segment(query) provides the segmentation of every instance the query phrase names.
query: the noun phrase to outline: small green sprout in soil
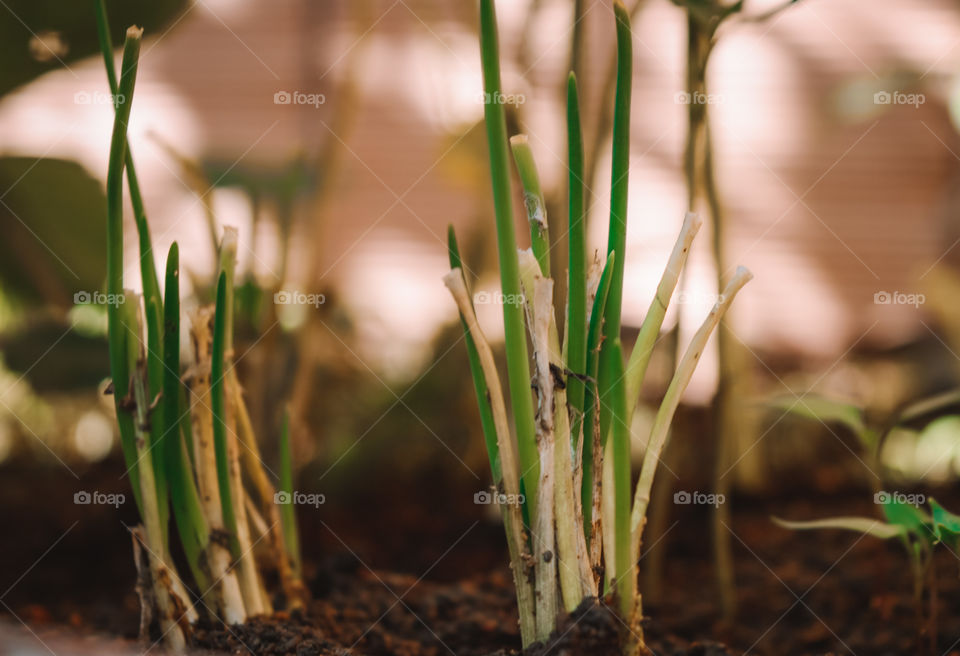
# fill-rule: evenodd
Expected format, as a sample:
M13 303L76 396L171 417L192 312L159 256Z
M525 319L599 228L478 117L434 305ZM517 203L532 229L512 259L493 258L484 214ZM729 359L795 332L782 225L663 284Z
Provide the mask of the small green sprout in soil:
M808 521L789 521L774 517L772 521L785 528L797 530L844 529L886 540L896 538L903 543L909 558L917 620L917 641L919 650L933 653L937 644L938 577L935 567L934 553L937 546L941 545L960 558L960 516L949 512L932 498L927 499L921 495L908 495L900 493L880 492L873 499L881 506L885 520L867 517L834 517ZM921 507L925 499L931 508L929 513ZM926 611L923 605L926 598Z
M478 324L456 238L451 227L448 246L451 270L443 279L459 309L495 491L509 502L500 504L517 595L522 645L549 638L562 614L574 611L583 601L611 594L626 629L622 641L624 654L646 652L640 622L642 611L637 588L637 564L653 480L677 406L712 333L751 273L740 267L686 349L665 394L650 433L638 483L631 494L631 419L656 339L701 220L688 213L629 358L620 337L626 238L632 55L630 17L620 1L615 3L618 62L613 134L610 218L606 255L589 266L585 242L584 163L577 81L571 72L567 86L568 184L568 221L563 231L551 230L534 159L526 135L508 137L501 90L498 40L494 0L480 0L480 17L486 124L496 225L503 304L507 388L512 414L512 428L505 395L491 349ZM566 234L568 247L564 335L559 332L549 248ZM521 184L530 233L530 250L518 250L515 238L510 163L511 150Z
M927 637L929 649L934 649L936 644L937 581L933 557L936 545L942 544L956 554L960 545L960 518L947 511L934 500L929 498L930 514L920 508L926 498L922 495L907 495L886 489L887 476L882 457L883 448L889 435L897 428L927 423L933 418L960 404L960 390L952 390L906 404L881 419L872 418L865 409L852 403L811 395L798 399L794 397L780 397L769 401L770 406L823 424L841 426L854 435L860 450L859 458L869 471L868 481L873 489L875 503L881 505L886 522L868 517L834 517L810 521L788 521L774 517L774 523L793 530L845 529L882 539L899 538L904 544L910 559L914 598L917 615L918 647ZM924 610L924 597L928 607Z
M174 242L166 259L164 295L160 293L145 210L127 140L127 130L134 93L142 30L132 26L126 33L119 79L116 74L104 2L96 3L99 36L109 82L116 101L107 180L107 292L124 301L108 305L108 335L113 394L125 460L143 525L134 530L135 558L139 571L144 633L151 630L170 648L180 651L189 643L192 625L202 617L231 624L272 611L276 603L289 607L302 604L304 586L299 582L300 561L292 515L286 507L282 517L274 498L275 490L264 472L244 399L233 367L233 274L237 250L236 231L226 228L221 243L216 302L213 308L202 308L193 315L190 330L195 362L188 372L181 366L181 313L179 293L179 249ZM138 231L142 296L123 288L123 185L124 171ZM193 584L180 577L174 564L169 510ZM283 445L283 488L289 492L292 467L286 430ZM271 595L263 582L269 577L281 588Z

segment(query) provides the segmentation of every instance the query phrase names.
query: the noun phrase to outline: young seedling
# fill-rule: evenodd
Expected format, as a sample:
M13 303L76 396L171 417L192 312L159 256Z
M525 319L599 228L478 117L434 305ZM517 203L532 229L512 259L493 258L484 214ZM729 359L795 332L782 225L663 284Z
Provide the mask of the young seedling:
M667 389L648 440L639 481L631 496L631 417L657 335L700 221L688 214L629 359L625 364L620 325L625 259L632 53L629 16L619 0L615 5L618 60L609 240L605 258L588 271L584 227L584 163L576 78L571 73L567 86L569 198L566 232L569 241L565 332L560 336L550 258L551 234L534 157L524 134L508 139L500 83L499 54L494 0L480 0L481 50L487 131L502 288L508 387L515 430L511 432L504 395L490 346L479 328L453 229L449 236L450 271L444 278L460 313L496 493L524 501L501 506L518 600L522 645L550 638L560 616L603 591L612 594L626 627L622 648L627 655L646 651L639 622L642 615L637 589L637 566L651 485L676 409L709 339L740 289L752 276L739 268L690 344ZM509 154L511 146L522 188L531 238L531 249L518 251L515 241Z
M931 514L926 513L916 506L900 502L897 497L884 489L884 469L881 456L886 439L895 428L927 421L960 403L960 390L953 390L909 403L891 413L881 421L871 420L865 410L855 404L807 394L802 399L783 397L770 400L770 406L799 416L817 421L826 426L842 426L856 437L860 452L857 457L870 471L869 482L874 492L874 501L882 506L886 522L865 517L836 517L804 522L787 521L774 517L776 524L795 530L826 529L848 529L882 539L901 538L910 557L918 625L918 641L922 640L925 625L932 645L936 645L936 576L933 570L933 550L940 542L957 553L960 520L930 498ZM930 592L927 612L924 620L923 599L928 579Z
M884 540L896 538L902 542L910 559L914 601L917 613L917 626L918 646L922 647L924 633L928 639L928 651L933 654L937 647L937 636L936 625L938 580L934 567L934 555L937 545L942 545L957 555L960 544L960 516L950 513L932 498L928 500L930 508L929 513L920 508L921 500L916 504L904 503L898 496L883 492L875 495L875 501L881 505L885 521L867 517L835 517L809 521L789 521L774 517L773 521L782 527L793 530L817 530L836 529L849 530ZM923 608L925 595L928 600L928 608L925 615ZM929 586L929 594L924 594Z
M190 640L192 625L202 616L232 624L244 621L249 615L272 612L272 601L264 586L262 566L254 558L254 545L262 541L275 547L272 556L287 606L297 605L304 589L297 579L299 557L297 544L285 545L284 537L297 535L290 517L282 527L272 485L263 470L242 393L233 370L232 350L233 270L236 252L236 232L227 228L222 243L216 304L196 312L191 330L195 363L191 372L182 372L180 354L179 250L174 242L167 257L164 296L160 295L145 212L127 144L127 129L134 92L142 30L134 27L127 30L119 81L114 71L112 47L103 2L97 2L97 20L110 86L117 99L107 175L107 290L116 301L108 306L108 335L113 394L124 456L143 526L135 528L136 561L146 584L141 591L145 618L155 618L160 638L169 648L181 652ZM123 177L125 170L139 236L142 296L123 289ZM178 574L171 558L169 521L171 507L177 535L193 579L193 591ZM288 448L284 457L285 486L291 486L291 461ZM258 492L260 508L250 499L248 484ZM239 457L241 448L255 454L254 460ZM261 514L275 520L268 527Z

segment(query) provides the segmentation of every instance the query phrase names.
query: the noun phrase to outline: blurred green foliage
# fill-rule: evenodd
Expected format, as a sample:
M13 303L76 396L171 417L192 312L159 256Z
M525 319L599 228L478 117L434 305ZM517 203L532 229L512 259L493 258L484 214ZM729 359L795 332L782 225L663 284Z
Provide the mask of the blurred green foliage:
M0 69L0 96L51 70L57 69L98 52L97 34L92 0L4 0L0 16L0 59L4 64ZM107 0L107 8L112 20L111 30L114 43L122 43L126 28L134 24L145 27L147 34L161 34L188 6L187 0Z
M56 159L38 159L19 157L0 158L0 221L4 226L0 249L0 276L4 291L26 306L46 304L69 305L77 291L100 291L104 285L106 244L104 230L106 203L102 185L77 163Z
M6 367L26 373L35 389L52 390L95 385L106 374L102 335L70 331L71 315L45 312L47 308L70 309L78 292L89 294L103 290L105 279L105 229L106 203L102 183L77 163L53 158L0 157L0 294L4 307L21 312L17 317L6 317L0 343ZM0 97L42 75L66 67L85 57L97 56L99 50L93 0L4 0L0 19ZM108 0L114 43L122 43L126 28L133 23L144 27L151 34L160 35L190 8L186 0Z

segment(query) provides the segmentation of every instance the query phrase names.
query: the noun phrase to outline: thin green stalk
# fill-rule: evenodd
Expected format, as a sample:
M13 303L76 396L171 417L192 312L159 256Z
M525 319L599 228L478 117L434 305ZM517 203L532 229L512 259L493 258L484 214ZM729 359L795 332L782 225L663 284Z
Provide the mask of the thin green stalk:
M636 560L631 553L630 514L631 510L630 487L631 480L630 437L622 353L620 343L617 339L612 346L614 367L612 374L612 384L608 398L612 407L613 425L611 430L614 479L615 527L615 562L616 590L621 616L627 623L632 623L636 594Z
M133 383L138 374L138 365L142 348L139 318L139 310L140 296L125 288L122 292L123 303L118 306L117 318L120 336L120 346L125 365L129 374L126 379L128 386L128 393L125 399L125 413L136 418ZM140 435L142 428L136 424L146 424L146 420L142 421L134 419L134 435ZM134 446L138 451L142 449L135 438Z
M522 134L510 137L510 144L524 192L524 202L530 229L532 250L538 262L541 273L546 278L550 278L550 239L545 200L542 192L539 175L527 136Z
M567 398L571 416L571 437L575 447L578 439L582 439L584 450L590 441L590 436L581 433L585 388L582 376L586 375L587 348L586 267L587 259L584 220L584 159L576 75L571 71L567 86L568 189L568 296L565 332L566 350L566 366L573 374L567 378ZM584 518L588 525L587 505L584 505Z
M511 437L504 398L492 351L478 324L461 268L454 268L443 279L455 301L471 338L475 343L484 380L490 384L481 406L489 405L493 419L501 462L502 488L508 499L519 499L520 483L515 444ZM536 603L531 575L531 557L524 528L522 507L517 503L500 504L510 556L511 568L516 588L522 645L527 648L537 638Z
M574 0L573 20L570 57L570 66L571 74L578 74L582 72L582 66L584 55L584 44L585 20L587 11L585 5L585 0Z
M229 536L230 551L235 560L241 556L237 534L237 519L232 492L231 494L226 416L226 403L224 389L224 360L226 317L226 304L225 300L227 283L225 272L221 272L218 280L211 359L210 389L217 476L224 526Z
M183 400L183 392L180 377L180 317L178 244L174 241L169 250L166 266L164 310L164 340L163 421L164 431L158 453L162 454L167 474L174 517L184 552L198 588L203 591L210 587L208 569L203 561L205 550L209 542L209 531L193 477L191 465L181 438L181 417L188 416Z
M482 429L491 469L492 479L495 487L499 490L502 485L501 465L494 419L489 397L490 391L481 364L475 341L462 314L460 318L467 350L469 363L480 415ZM448 255L451 269L463 269L462 261L453 225L448 227ZM469 297L469 286L467 292Z
M614 2L617 38L617 77L614 114L610 208L607 252L620 254L614 259L609 292L604 309L601 346L597 382L599 401L598 412L601 442L605 455L602 478L618 489L622 484L622 467L629 467L629 449L624 463L621 449L616 448L623 437L621 423L627 421L627 411L619 412L620 397L624 396L622 350L619 345L626 243L626 227L628 203L631 93L632 87L632 46L629 14L620 0ZM628 590L618 588L631 584L635 587L633 576L623 577L623 573L632 563L622 556L623 524L618 519L621 509L615 488L613 498L604 494L607 502L604 506L604 550L607 554L605 584L608 590L615 572L623 619L630 623L632 611L627 612L627 604L633 604L633 597L627 598ZM621 432L610 446L606 442L611 430ZM613 563L608 559L613 546Z
M233 349L235 273L238 243L238 234L236 228L227 225L223 230L218 253L220 270L226 277L226 284L224 304L224 315L225 319L224 334L224 343L225 353L229 357ZM227 375L234 375L232 368Z
M140 257L140 269L145 298L160 298L160 293L152 244L143 201L135 171L132 156L128 149L126 157L126 169L129 191L138 234L138 245Z
M149 400L152 405L147 409L150 428L151 446L159 454L163 452L161 443L167 430L165 425L164 400L162 395L164 367L163 360L163 336L160 330L162 308L158 301L144 296L147 328L147 343L146 364L148 379ZM157 457L152 459L153 463L160 523L164 544L167 544L167 537L169 526L169 500L167 476L163 458Z
M241 478L237 439L234 423L233 407L228 413L227 390L230 386L232 370L228 372L226 368L227 355L231 340L227 333L230 328L232 290L230 284L233 259L229 256L236 253L235 232L226 229L221 247L221 271L218 281L211 355L211 403L218 484L225 528L228 532L231 554L238 563L239 580L247 612L252 615L271 612L269 600L254 562L244 499L245 492Z
M501 90L498 37L494 0L480 0L481 57L486 101L484 111L490 159L491 177L496 219L498 249L502 290L506 302L503 307L505 347L507 356L507 370L518 449L520 470L529 518L536 517L539 473L532 395L530 389L530 372L522 306L514 300L520 298L520 288L509 171L509 161L506 122Z
M619 339L625 258L630 138L630 119L632 76L632 46L629 14L620 0L614 2L617 33L617 80L614 117L610 209L607 253L615 252L619 254L614 263L610 290L604 312L603 340L599 372L601 395L603 400L603 390L610 387L610 380L604 386L604 379L608 379L614 370L622 369L622 363L613 362L613 343ZM600 406L600 420L601 434L605 436L609 431L612 418L609 403L603 402Z
M212 399L210 373L212 366L211 309L203 308L196 312L191 323L191 339L195 348L195 358L198 363L211 364L198 369L189 389L189 406L192 425L189 432L194 449L194 469L200 501L212 535L222 537L228 534L224 521L219 479L217 448L215 436L215 420L208 399ZM231 624L244 621L250 609L246 607L229 544L220 539L211 539L207 551L207 560L215 587L209 591L215 599L214 604L226 623ZM218 347L222 349L222 341L218 341Z
M140 256L140 268L145 306L147 310L147 335L149 350L147 365L150 398L154 398L161 393L162 381L162 356L154 347L160 348L162 337L159 315L162 311L162 303L145 208L135 171L132 155L127 143L124 154L128 185L138 233ZM128 113L132 98L128 98L118 84L113 56L113 48L104 0L96 0L95 11L99 42L104 61L111 93L115 101L114 106L119 112L119 99L124 98ZM161 527L165 534L168 528L169 508L167 503L166 476L161 458L155 458L154 463L154 476L158 490ZM153 421L151 431L153 441L157 442L165 429L159 421ZM122 64L121 79L128 71L128 63L125 58ZM156 310L150 310L152 304Z
M629 179L631 94L632 86L632 48L630 18L621 0L616 0L614 7L616 17L618 58L612 157L610 214L607 252L625 254ZM606 306L604 334L612 344L619 336L625 262L626 257L619 257L615 260L609 299Z
M616 593L616 575L618 571L616 559L616 506L614 462L615 458L614 447L614 441L609 435L605 442L601 444L602 460L594 465L595 476L600 475L600 506L594 511L600 515L600 535L604 577L602 590L605 596Z
M195 446L193 436L193 431L187 387L180 385L178 390L179 394L179 414L180 434L182 438L186 461L189 471L197 471L197 464Z
M654 478L676 409L712 333L742 287L753 277L745 267L738 267L722 294L690 342L668 387L654 421L635 492L631 518L631 526L634 556L638 557Z
M583 471L581 494L585 528L590 527L587 537L592 553L597 545L593 545L595 529L595 521L600 519L593 513L597 510L594 506L600 495L595 493L595 464L596 456L602 454L603 436L599 432L597 423L598 407L597 377L599 365L599 354L602 335L603 315L611 284L613 264L617 254L610 252L602 272L594 299L590 316L587 342L586 381L584 408L582 465Z
M126 150L126 132L134 91L142 30L132 27L127 32L122 61L122 75L117 91L124 101L117 103L111 141L107 180L107 292L116 300L123 296L123 173ZM130 368L120 321L121 307L116 303L110 303L107 307L110 365L116 411L123 451L135 498L141 511L143 507L140 489L140 475L138 470L133 417L124 406L129 392Z
M302 566L297 525L295 514L295 508L293 503L281 504L281 519L283 524L284 542L295 576L300 577L302 570ZM288 499L292 499L293 491L293 462L290 442L289 419L289 412L284 412L280 441L280 491L286 494Z
M628 413L631 416L637 402L644 377L668 307L686 261L693 241L702 224L697 214L687 212L681 230L663 273L654 297L644 319L626 369L626 386Z
M158 277L146 215L145 206L135 170L132 154L128 145L125 156L127 182L138 234L141 276L145 302L155 299L158 304L161 298ZM122 97L117 80L113 55L113 45L104 0L97 0L95 4L95 13L99 43L105 66L111 92L115 99ZM122 70L126 70L125 63Z
M179 620L189 614L196 618L188 598L182 598L174 603L174 588L184 590L175 571L164 562L168 549L160 518L159 501L153 476L151 436L149 432L150 401L148 396L145 375L146 364L143 359L140 343L139 306L140 300L137 295L130 293L126 296L131 302L123 311L121 318L127 338L127 352L131 362L136 362L134 374L131 379L132 393L136 416L135 424L136 444L139 461L143 463L140 480L142 486L141 495L143 502L141 517L143 527L141 535L145 535L144 545L149 565L154 607L165 644L174 652L181 652L185 647L186 639Z
M586 148L585 181L590 186L597 178L597 169L604 153L607 140L609 138L614 116L613 106L609 103L603 103L595 114L595 118L587 136L590 145ZM612 52L603 74L598 97L604 99L614 97L617 80L618 60L618 52ZM647 4L646 0L635 0L628 9L631 20L635 20L640 9Z
M104 58L106 66L106 72L111 93L116 94L118 90L118 84L113 57L113 45L108 22L105 0L96 0L94 5L99 47Z

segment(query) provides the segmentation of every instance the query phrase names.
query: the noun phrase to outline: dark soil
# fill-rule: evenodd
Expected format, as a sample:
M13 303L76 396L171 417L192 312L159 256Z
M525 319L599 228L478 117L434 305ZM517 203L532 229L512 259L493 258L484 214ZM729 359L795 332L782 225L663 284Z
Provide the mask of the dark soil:
M375 487L392 493L366 499L359 492L351 496L350 512L330 502L318 509L300 509L308 583L314 599L305 611L254 619L240 627L199 626L194 639L198 648L241 654L431 656L451 653L461 656L516 653L519 643L514 599L500 526L471 503L470 486L449 490L446 503L417 503L430 492L381 477ZM726 624L718 618L710 560L709 507L677 506L661 545L669 548L662 597L645 601L645 633L656 656L720 656L725 654L898 656L931 653L919 650L908 566L902 546L842 532L792 533L770 524L770 514L800 519L839 514L876 514L870 493L850 491L823 496L735 499L732 529L736 559L739 610L737 622ZM43 642L55 645L57 655L108 652L84 647L97 634L134 648L139 619L127 525L136 520L131 500L121 507L73 505L75 490L124 491L127 482L118 478L119 465L111 464L80 474L80 482L64 476L61 469L5 468L0 474L0 523L7 533L0 540L0 619L0 646ZM622 623L601 604L582 607L564 621L554 641L528 649L528 656L614 655ZM939 638L934 655L960 656L960 562L943 551L937 561L940 601ZM941 492L952 508L960 503Z

